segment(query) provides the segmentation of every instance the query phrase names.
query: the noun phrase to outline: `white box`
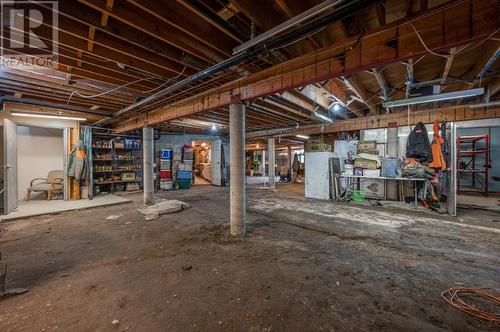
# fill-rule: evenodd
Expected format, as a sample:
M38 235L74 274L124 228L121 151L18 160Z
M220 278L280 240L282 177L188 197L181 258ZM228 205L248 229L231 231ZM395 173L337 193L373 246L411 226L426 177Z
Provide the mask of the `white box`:
M363 176L370 177L380 177L380 169L371 170L369 169L363 169Z
M305 153L305 197L319 199L327 200L331 199L330 190L329 158L331 158L335 155L331 152L313 152L311 153Z

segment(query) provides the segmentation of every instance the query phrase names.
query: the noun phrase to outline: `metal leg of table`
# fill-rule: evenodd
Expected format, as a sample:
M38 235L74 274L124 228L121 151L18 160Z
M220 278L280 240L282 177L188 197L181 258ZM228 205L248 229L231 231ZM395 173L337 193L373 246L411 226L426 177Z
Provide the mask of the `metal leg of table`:
M418 185L417 187L418 182L416 181L414 181L414 185L415 195L414 199L415 207L418 207Z

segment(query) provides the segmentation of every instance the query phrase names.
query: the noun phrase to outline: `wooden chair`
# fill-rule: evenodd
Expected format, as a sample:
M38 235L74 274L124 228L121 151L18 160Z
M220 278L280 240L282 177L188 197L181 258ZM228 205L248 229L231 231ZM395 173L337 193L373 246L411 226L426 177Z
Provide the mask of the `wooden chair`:
M42 191L46 193L47 200L51 200L53 193L59 193L63 192L64 184L64 171L60 170L54 170L49 172L47 178L38 178L31 180L30 186L27 190L27 200L29 201L31 197L31 192L38 192Z

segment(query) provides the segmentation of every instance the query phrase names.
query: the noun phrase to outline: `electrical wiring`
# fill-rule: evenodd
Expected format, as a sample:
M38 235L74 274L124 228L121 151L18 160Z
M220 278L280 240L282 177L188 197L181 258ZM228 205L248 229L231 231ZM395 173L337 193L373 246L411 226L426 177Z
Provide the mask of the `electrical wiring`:
M157 87L149 90L148 91L144 91L144 93L151 93L159 89L160 89L168 84L173 80L175 80L182 76L187 68L187 64L186 64L183 69L176 77L170 78L164 83Z
M82 94L75 90L73 91L68 99L67 103L68 105L71 99L74 95L87 99L91 99L100 97L119 90L128 86L138 83L146 81L151 81L157 79L156 77L147 77L149 78L144 78L136 80L114 88L95 95L88 95ZM150 93L156 90L161 88L171 82L171 81L176 79L183 75L187 67L187 63L181 72L175 77L168 79L166 82L159 86L147 91L144 91L145 94Z
M425 42L411 21L408 21L408 23L412 28L416 34L421 43L427 51L431 54L448 59L451 56L438 53L435 52L430 49Z
M472 305L470 300L466 302L466 299L473 297L479 298L488 302L498 309L500 306L500 296L491 294L482 289L476 288L452 288L440 293L444 300L454 307L477 318L498 324L500 324L500 311L494 312L490 312ZM493 291L497 294L498 294L498 291Z
M121 89L131 85L145 81L151 81L157 78L155 78L149 77L151 78L145 78L126 83L126 84L122 85L95 95L88 95L82 94L75 90L73 91L68 99L67 103L68 105L71 99L74 95L77 95L82 98L91 99L103 96Z

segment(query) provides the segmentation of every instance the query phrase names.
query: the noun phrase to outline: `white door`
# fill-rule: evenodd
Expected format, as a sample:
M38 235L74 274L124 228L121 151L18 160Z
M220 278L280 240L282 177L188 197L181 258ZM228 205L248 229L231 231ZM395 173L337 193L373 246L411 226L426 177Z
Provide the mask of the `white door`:
M214 140L211 145L211 163L212 181L212 185L218 186L222 186L222 144L221 140Z
M7 119L4 119L4 184L5 188L4 195L4 214L10 213L18 207L18 178L17 155L17 125L13 122Z

